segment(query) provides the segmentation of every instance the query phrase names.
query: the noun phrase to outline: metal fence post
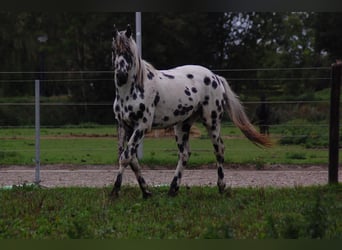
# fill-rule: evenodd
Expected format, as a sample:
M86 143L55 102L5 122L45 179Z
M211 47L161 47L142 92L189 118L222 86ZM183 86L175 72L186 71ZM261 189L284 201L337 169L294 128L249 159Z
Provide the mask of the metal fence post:
M35 171L35 184L39 185L40 181L40 133L40 80L35 80L35 166L36 164Z
M329 141L329 184L333 184L338 183L339 154L339 120L340 98L340 88L342 80L341 77L342 62L340 61L332 65L331 86L330 114Z
M142 58L142 46L141 35L142 37L141 30L141 12L137 12L135 13L136 27L136 40L139 53ZM137 149L137 155L138 159L142 159L143 157L143 140L139 145Z

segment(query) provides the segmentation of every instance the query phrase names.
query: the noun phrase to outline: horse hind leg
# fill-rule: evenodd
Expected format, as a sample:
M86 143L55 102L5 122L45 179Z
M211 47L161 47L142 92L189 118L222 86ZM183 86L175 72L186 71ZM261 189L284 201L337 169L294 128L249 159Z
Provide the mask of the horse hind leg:
M174 128L176 141L177 142L178 152L178 162L176 170L172 181L170 187L168 194L171 196L176 196L178 192L180 186L181 180L183 173L184 168L187 164L187 162L190 156L189 147L189 137L190 129L192 124L187 122L184 122L184 123L176 125Z
M217 170L218 176L217 185L220 193L223 193L226 185L224 181L223 165L224 161L224 153L225 147L222 139L220 133L220 124L218 123L213 123L209 126L206 125L206 126L214 148L214 153L216 157L217 163Z

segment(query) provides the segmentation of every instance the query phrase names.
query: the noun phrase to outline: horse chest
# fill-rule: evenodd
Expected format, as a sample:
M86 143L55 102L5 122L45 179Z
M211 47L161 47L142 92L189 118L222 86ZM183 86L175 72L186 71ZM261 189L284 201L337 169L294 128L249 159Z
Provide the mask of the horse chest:
M138 97L134 99L131 96L130 98L126 98L122 99L121 98L117 98L114 103L114 112L118 120L122 120L123 121L127 124L134 126L136 123L143 122L145 123L149 121L152 114L151 110L148 107L145 102L146 101L144 98Z

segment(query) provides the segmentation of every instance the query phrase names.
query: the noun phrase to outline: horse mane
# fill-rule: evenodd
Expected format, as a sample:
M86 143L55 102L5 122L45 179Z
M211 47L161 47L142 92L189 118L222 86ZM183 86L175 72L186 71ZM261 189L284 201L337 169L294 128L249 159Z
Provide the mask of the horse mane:
M141 58L139 54L136 58L137 72L137 87L143 89L144 87L145 77L147 77L147 73L150 72L154 73L155 72L157 71L153 65L146 61Z

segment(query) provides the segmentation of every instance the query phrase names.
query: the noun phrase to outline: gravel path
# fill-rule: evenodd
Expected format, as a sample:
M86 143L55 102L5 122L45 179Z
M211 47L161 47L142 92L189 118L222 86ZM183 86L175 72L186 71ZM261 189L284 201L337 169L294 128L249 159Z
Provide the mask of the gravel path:
M328 181L328 172L326 166L311 166L307 167L299 166L281 166L278 165L265 167L263 170L256 170L252 167L238 167L226 166L225 172L225 181L227 186L236 187L251 187L262 186L287 187L317 185L325 185ZM111 186L114 182L118 167L116 166L77 166L52 165L41 167L41 185L47 187L79 186L98 187ZM35 167L13 166L0 166L0 187L34 182L35 178ZM204 167L201 169L192 170L186 169L183 174L182 185L187 186L216 185L217 175L217 170L213 167ZM143 168L142 173L149 186L169 185L173 177L174 169L149 169ZM133 173L129 168L124 172L123 185L138 185ZM339 180L342 180L342 174L339 170Z

